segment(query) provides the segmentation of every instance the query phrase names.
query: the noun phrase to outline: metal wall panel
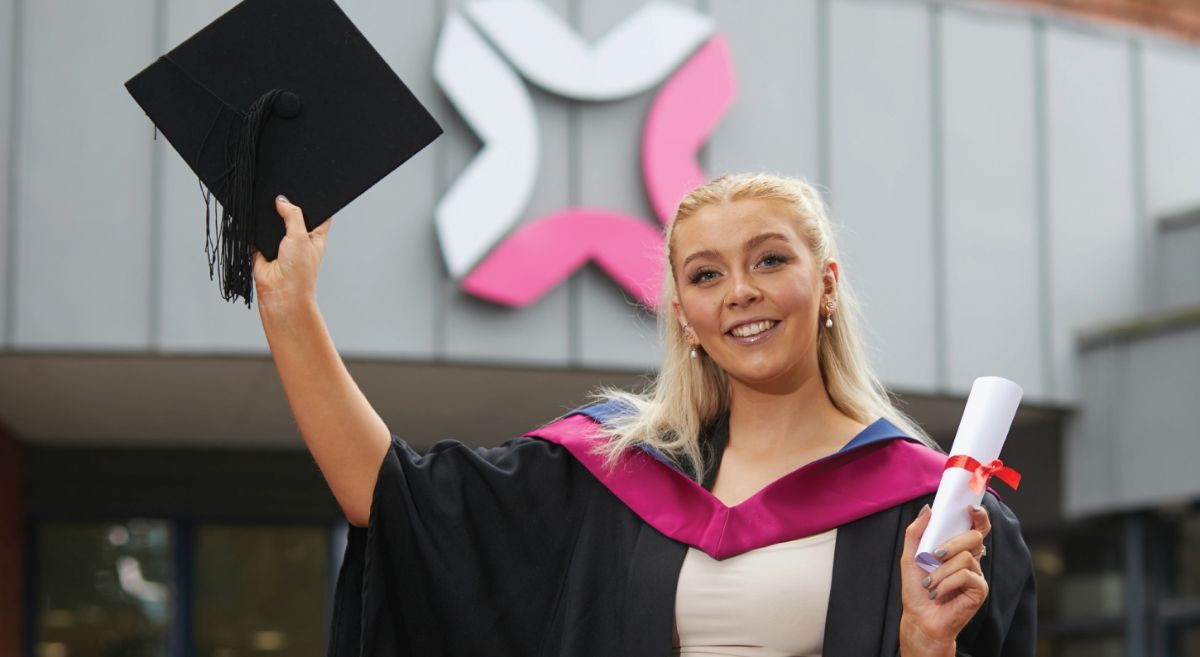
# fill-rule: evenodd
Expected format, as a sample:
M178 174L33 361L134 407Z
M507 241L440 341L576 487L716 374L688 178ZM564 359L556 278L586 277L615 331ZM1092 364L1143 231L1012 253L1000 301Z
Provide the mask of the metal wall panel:
M641 132L656 89L627 99L601 103L587 103L578 105L575 142L579 146L574 184L579 196L572 201L579 205L618 211L645 218L647 222L658 224L646 196L640 163ZM657 366L661 347L654 318L597 268L589 266L574 277L578 353L573 355L579 364L598 368L648 368ZM641 0L614 0L602 3L580 1L578 8L579 29L586 39L593 41L606 33L644 4Z
M570 300L567 285L561 285L527 308L514 309L477 298L460 291L454 281L446 280L443 290L445 313L443 356L451 360L477 362L526 363L560 365L567 362L570 342L569 321ZM527 80L523 80L533 99L540 131L541 147L538 179L531 199L519 223L525 223L547 212L564 208L568 201L567 177L569 157L568 103L564 99L537 89ZM456 116L444 123L447 154L441 190L447 189L479 149L479 141L461 119ZM565 19L568 15L568 0L555 0L547 4ZM451 0L450 7L455 10L468 4L459 0ZM453 115L453 109L447 106L443 116Z
M1193 49L1146 46L1142 54L1142 71L1148 212L1151 220L1161 216L1200 207L1200 130L1200 53Z
M740 0L714 0L710 9L718 24L717 30L728 38L734 68L737 94L733 104L713 134L705 152L710 175L739 171L770 171L797 176L816 183L818 176L818 3L786 0L757 0L751 4Z
M1044 395L1039 288L1035 90L1033 32L1029 22L949 10L943 15L941 59L943 94L941 101L943 172L946 345L949 389L965 395L976 377L990 375L1009 377L1024 387L1026 400Z
M1139 336L1131 340L1095 347L1081 356L1080 395L1084 411L1069 434L1064 462L1066 466L1066 512L1075 515L1104 513L1122 509L1143 508L1195 497L1200 491L1192 465L1200 455L1200 442L1196 438L1193 408L1200 383L1200 329L1183 327L1168 332Z
M1159 261L1155 266L1162 272L1156 284L1160 286L1159 297L1164 308L1175 309L1200 305L1200 224L1192 226L1163 231L1160 238L1159 249L1156 255Z
M1046 32L1046 115L1047 127L1049 248L1054 372L1054 396L1068 401L1077 395L1075 331L1124 318L1138 309L1141 274L1137 265L1139 242L1134 189L1132 116L1129 43L1054 28Z
M157 271L152 274L157 280L156 291L157 334L151 337L156 349L168 352L259 352L267 350L257 311L242 304L223 301L217 280L210 280L204 245L206 231L200 182L184 160L161 135L155 143L159 186L154 215L158 225L157 257L151 256ZM164 37L158 46L162 54L175 47L235 5L237 0L165 0ZM139 108L135 106L130 110L136 114Z
M14 344L20 348L146 349L148 343L152 128L123 87L123 81L153 60L157 17L154 0L102 3L50 0L23 3L20 87L16 89L20 121L16 169L16 299L10 310L16 313Z
M1127 363L1121 374L1124 383L1121 387L1122 396L1107 401L1123 416L1119 424L1124 428L1113 470L1121 475L1122 503L1127 506L1142 506L1200 496L1200 484L1193 466L1200 457L1200 442L1197 437L1194 409L1200 388L1200 327L1173 331L1130 343Z
M1119 474L1114 470L1120 437L1124 435L1118 400L1124 400L1122 370L1127 367L1124 351L1117 348L1101 348L1087 353L1079 361L1080 380L1082 384L1080 406L1088 410L1071 416L1067 423L1063 448L1064 481L1063 510L1067 515L1077 515L1111 507L1118 496Z
M865 2L845 0L831 3L830 23L831 81L831 193L834 218L844 226L841 243L845 277L859 292L866 320L864 334L882 379L888 386L911 390L937 389L937 288L934 275L935 229L933 220L930 47L929 10L922 4Z
M13 206L10 185L13 140L16 130L13 113L16 98L12 73L18 65L17 52L19 41L15 39L14 24L17 0L0 0L0 349L8 343L8 321L15 318L8 315L9 297L9 270L12 264L12 255L9 249L10 210Z
M1149 247L1151 261L1149 270L1155 274L1150 291L1155 308L1173 308L1200 303L1200 227L1162 231L1157 222L1162 216L1200 209L1200 121L1200 54L1195 49L1147 47L1142 52L1143 133L1145 141L1146 210L1152 236Z

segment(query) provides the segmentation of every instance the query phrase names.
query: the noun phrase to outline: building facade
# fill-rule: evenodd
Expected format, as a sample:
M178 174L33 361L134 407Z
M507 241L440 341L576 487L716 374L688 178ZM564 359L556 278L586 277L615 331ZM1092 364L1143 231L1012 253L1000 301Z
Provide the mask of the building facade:
M661 354L654 317L609 270L591 263L548 285L521 308L479 297L463 281L509 239L564 215L602 212L656 227L663 193L644 148L690 71L710 82L674 99L713 119L694 158L705 174L764 169L803 177L821 186L841 227L844 275L863 299L870 354L885 382L935 437L948 446L973 378L995 374L1020 382L1026 393L1003 458L1026 475L1019 491L1005 493L1033 549L1041 599L1041 655L1200 655L1200 480L1191 475L1200 439L1189 412L1200 396L1200 47L1134 26L1090 22L1037 5L905 0L475 1L344 0L338 3L445 128L446 134L335 217L318 297L334 338L359 383L393 430L420 448L447 437L494 445L586 401L586 393L602 383L636 387ZM122 88L123 81L233 5L228 0L0 0L0 196L0 594L0 656L320 654L344 524L292 422L254 310L225 303L205 273L203 210L196 179ZM604 41L627 38L638 21L663 44L659 60L638 68L605 56ZM524 51L504 25L555 32L576 49ZM471 93L485 83L502 89L482 102ZM474 201L475 214L454 212L454 199ZM616 73L591 78L574 61ZM565 253L547 251L539 262L558 266Z

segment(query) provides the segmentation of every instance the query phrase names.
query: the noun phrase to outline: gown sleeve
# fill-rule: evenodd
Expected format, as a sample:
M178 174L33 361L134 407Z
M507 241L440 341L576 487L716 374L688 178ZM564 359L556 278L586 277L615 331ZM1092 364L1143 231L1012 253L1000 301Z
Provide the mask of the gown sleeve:
M367 528L350 527L345 554L337 580L328 655L336 657L538 654L545 624L555 612L573 549L595 487L580 464L561 446L532 437L515 438L496 448L471 448L451 439L439 442L424 455L416 454L402 439L394 437L379 469Z
M963 657L1034 657L1037 635L1037 611L1036 588L1030 552L1022 536L1018 519L1008 506L990 493L985 495L983 502L993 525L985 543L988 553L981 563L990 590L984 605L960 635L957 654Z

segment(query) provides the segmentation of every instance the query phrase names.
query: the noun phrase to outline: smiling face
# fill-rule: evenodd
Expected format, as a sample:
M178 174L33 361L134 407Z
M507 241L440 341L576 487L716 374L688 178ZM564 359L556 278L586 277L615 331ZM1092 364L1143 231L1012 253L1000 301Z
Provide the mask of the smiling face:
M671 265L676 291L674 310L689 340L703 348L704 352L736 382L746 385L786 390L820 373L817 360L817 333L826 313L825 304L835 300L837 262L818 263L801 233L799 222L785 202L770 200L742 200L706 206L672 228Z

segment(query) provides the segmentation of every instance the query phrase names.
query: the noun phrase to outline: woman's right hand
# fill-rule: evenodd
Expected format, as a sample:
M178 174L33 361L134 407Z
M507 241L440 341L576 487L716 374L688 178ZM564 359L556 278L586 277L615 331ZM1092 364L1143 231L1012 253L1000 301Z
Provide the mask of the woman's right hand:
M302 210L281 195L276 198L276 209L286 226L286 233L279 246L277 258L270 262L258 251L254 252L253 274L260 312L284 310L315 301L317 275L324 252L331 219L327 219L311 232L307 230Z

